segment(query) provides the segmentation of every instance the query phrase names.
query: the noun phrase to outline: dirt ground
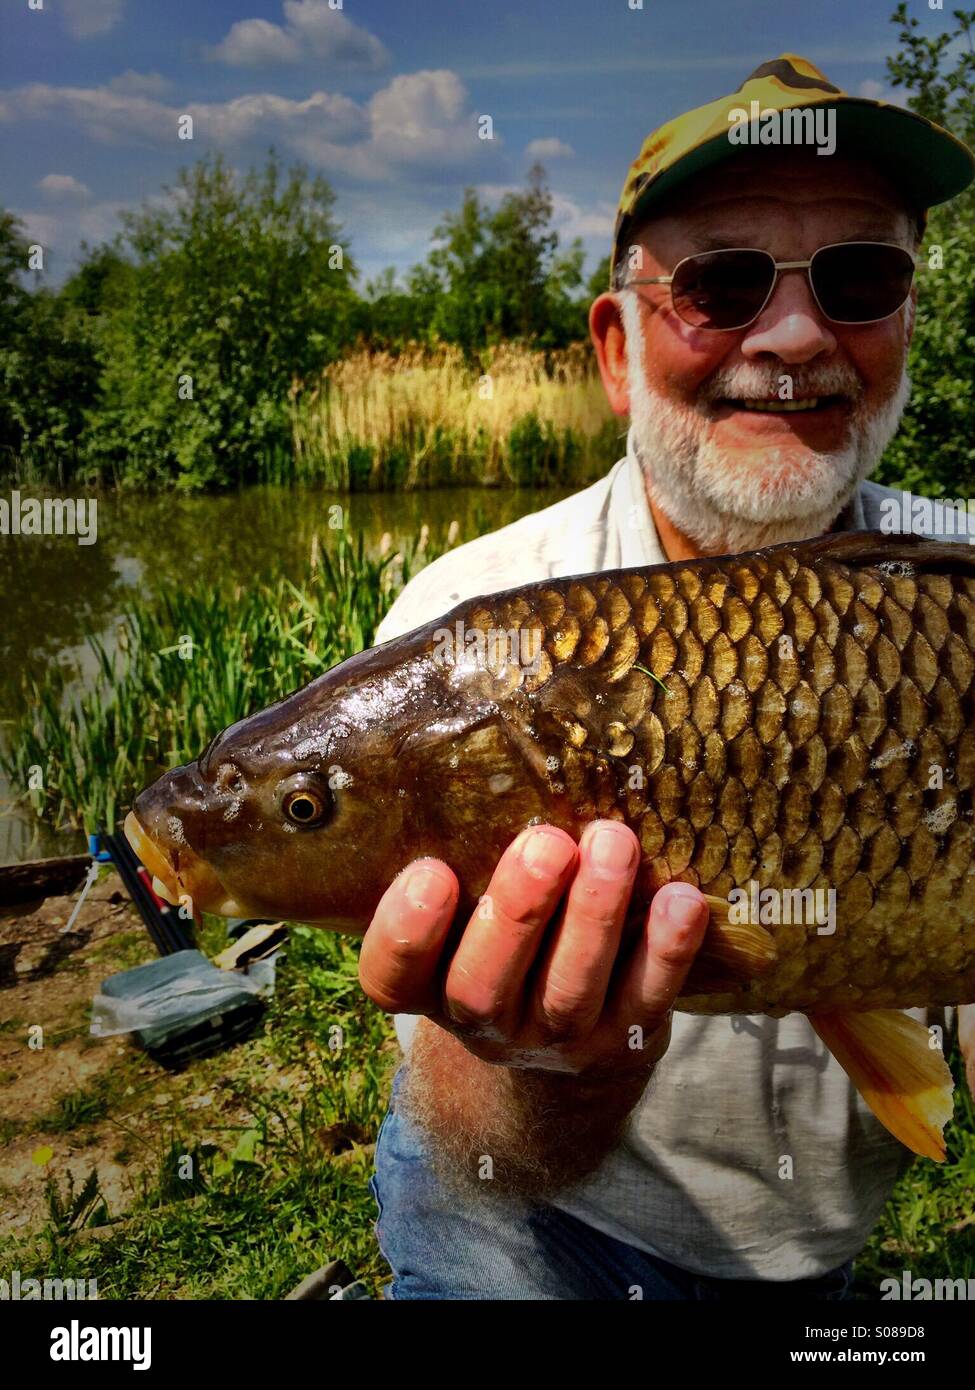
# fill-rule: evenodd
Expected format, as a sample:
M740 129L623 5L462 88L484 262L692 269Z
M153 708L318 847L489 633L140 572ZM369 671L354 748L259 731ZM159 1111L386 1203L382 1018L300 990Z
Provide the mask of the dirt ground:
M156 958L155 948L115 874L108 869L91 888L70 931L64 930L79 895L49 899L26 909L4 909L0 915L0 1235L36 1229L47 1216L47 1175L54 1175L62 1188L70 1175L78 1189L91 1169L97 1167L101 1194L113 1216L129 1207L141 1169L139 1151L157 1153L159 1134L177 1114L184 1133L187 1109L202 1121L239 1119L233 1097L218 1088L199 1092L200 1074L170 1074L123 1036L100 1039L89 1035L90 1007L101 982L110 975Z

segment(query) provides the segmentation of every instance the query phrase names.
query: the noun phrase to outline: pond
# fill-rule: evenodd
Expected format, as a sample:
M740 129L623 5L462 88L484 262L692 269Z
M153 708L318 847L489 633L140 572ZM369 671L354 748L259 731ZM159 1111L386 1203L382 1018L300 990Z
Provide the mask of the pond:
M151 595L168 586L209 575L246 586L255 579L286 575L297 582L307 575L313 544L329 545L330 521L340 520L351 537L362 531L367 545L377 546L385 530L398 542L416 536L424 522L439 539L456 519L464 539L493 530L565 496L572 489L512 490L470 488L401 493L337 495L324 492L262 487L220 496L99 494L96 544L79 544L75 536L0 536L0 593L3 597L3 622L0 626L0 720L8 721L23 710L22 681L54 662L69 663L83 681L89 673L84 642L87 633L109 636L133 594ZM86 849L81 832L54 832L37 822L28 809L14 806L11 788L0 778L0 864Z

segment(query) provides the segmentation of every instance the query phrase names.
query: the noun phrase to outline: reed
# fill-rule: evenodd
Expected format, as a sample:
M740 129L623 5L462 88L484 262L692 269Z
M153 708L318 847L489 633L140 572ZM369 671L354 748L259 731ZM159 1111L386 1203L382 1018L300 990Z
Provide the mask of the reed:
M534 351L516 344L503 344L473 367L460 350L447 346L433 350L414 348L399 355L361 350L329 366L318 381L294 385L291 402L295 481L315 482L339 490L404 489L459 485L521 485L580 484L600 476L618 455L621 427L609 410L589 347L580 343L557 353Z
M314 547L308 577L300 587L284 578L256 583L247 589L221 590L208 581L162 593L156 601L136 600L121 618L111 639L88 637L96 671L81 689L64 668L56 665L24 687L20 716L12 721L5 747L0 748L0 767L40 817L55 828L113 829L137 791L161 771L196 757L220 729L300 686L368 644L387 606L408 580L437 550L425 526L416 540L395 554L387 540L375 553L340 531L330 549Z

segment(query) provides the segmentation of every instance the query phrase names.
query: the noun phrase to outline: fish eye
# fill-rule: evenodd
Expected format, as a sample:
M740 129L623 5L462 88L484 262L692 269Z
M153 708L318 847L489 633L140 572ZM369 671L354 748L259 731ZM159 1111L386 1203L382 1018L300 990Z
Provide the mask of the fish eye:
M285 812L291 820L299 824L308 825L320 819L324 811L320 799L315 795L306 791L299 791L290 794L285 800Z
M310 827L320 824L331 810L331 799L325 789L317 785L318 780L305 776L290 780L280 793L280 804L284 815L291 824L303 827Z

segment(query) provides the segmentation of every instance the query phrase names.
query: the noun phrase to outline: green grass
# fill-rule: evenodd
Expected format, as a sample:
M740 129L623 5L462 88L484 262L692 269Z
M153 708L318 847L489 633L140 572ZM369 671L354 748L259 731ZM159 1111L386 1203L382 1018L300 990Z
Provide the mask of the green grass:
M943 1165L919 1158L904 1174L856 1265L857 1289L863 1296L876 1297L882 1278L899 1277L906 1268L915 1279L975 1278L975 1109L957 1052L951 1062L956 1081L954 1121L946 1128L948 1155Z
M396 555L367 553L361 533L354 542L341 531L301 588L285 579L259 581L245 591L221 589L210 581L167 591L156 601L135 601L121 618L112 650L101 638L88 638L95 676L80 690L65 667L51 666L41 679L27 682L0 761L1 768L37 816L55 828L113 829L137 792L163 770L196 757L222 728L274 701L370 643L372 634L393 597L431 553L423 538ZM43 786L29 789L35 768L40 768Z
M0 1265L43 1270L51 1277L97 1278L100 1298L278 1298L329 1259L341 1257L376 1295L387 1274L373 1237L374 1206L368 1189L372 1152L397 1054L389 1022L356 987L357 944L306 928L294 928L262 1034L234 1051L195 1064L189 1081L193 1095L215 1090L245 1116L235 1124L212 1122L201 1131L200 1111L184 1104L171 1106L161 1133L118 1118L121 1155L136 1168L131 1201L121 1210L107 1209L93 1169L85 1200L62 1178L48 1182L48 1218L42 1231L0 1244ZM344 1044L339 1052L329 1045L340 1027Z

